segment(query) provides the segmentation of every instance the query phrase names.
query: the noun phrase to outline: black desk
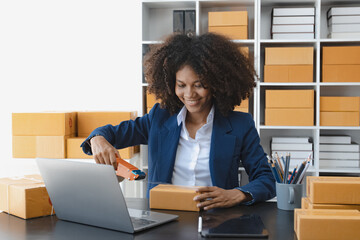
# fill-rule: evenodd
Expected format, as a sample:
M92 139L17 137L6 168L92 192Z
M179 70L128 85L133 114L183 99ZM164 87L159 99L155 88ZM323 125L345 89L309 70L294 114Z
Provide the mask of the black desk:
M0 239L9 240L22 239L31 240L54 239L79 240L108 239L141 240L152 239L159 240L163 239L178 240L185 240L202 239L197 231L198 227L198 212L193 212L154 210L155 211L179 215L179 219L175 221L135 234L129 234L85 225L59 220L54 216L49 216L26 220L21 219L5 213L0 213ZM224 214L239 213L248 214L255 213L260 215L269 233L269 239L278 240L289 240L296 239L293 228L293 211L288 211L278 210L276 204L271 202L261 203L251 206L240 206L227 209L219 209L220 213ZM127 199L128 208L148 209L147 199L134 199Z

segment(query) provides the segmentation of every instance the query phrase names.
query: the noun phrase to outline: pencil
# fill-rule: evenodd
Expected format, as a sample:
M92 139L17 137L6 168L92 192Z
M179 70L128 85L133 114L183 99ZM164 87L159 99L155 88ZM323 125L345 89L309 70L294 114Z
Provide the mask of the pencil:
M289 184L293 183L292 182L293 177L294 177L298 166L296 166L293 171L291 175L289 180L288 181Z
M299 169L295 176L293 180L293 184L296 184L302 173L305 167L305 165L307 161L305 161L307 160L303 161L299 168Z

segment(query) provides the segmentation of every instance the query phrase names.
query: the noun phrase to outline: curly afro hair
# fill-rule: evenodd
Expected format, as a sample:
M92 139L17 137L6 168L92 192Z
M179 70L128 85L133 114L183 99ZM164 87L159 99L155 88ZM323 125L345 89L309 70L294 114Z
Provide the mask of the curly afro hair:
M183 66L189 65L198 76L201 83L209 89L213 97L213 101L219 111L225 116L245 99L250 97L256 84L255 85L256 74L252 64L247 57L244 56L239 49L239 45L224 36L212 33L208 33L198 36L188 36L184 34L174 34L167 37L165 41L161 44L151 45L149 52L145 55L144 62L144 70L145 78L148 84L148 92L154 94L156 98L161 100L161 107L167 109L172 115L182 108L183 104L175 94L176 74Z

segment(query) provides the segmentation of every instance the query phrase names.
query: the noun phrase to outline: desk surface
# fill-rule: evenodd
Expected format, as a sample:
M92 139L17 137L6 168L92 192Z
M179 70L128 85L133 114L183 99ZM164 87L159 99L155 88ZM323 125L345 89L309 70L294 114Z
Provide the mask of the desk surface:
M50 239L58 240L63 239L70 240L74 239L78 240L107 239L143 240L150 239L190 240L195 239L202 239L197 231L198 219L198 212L171 211L161 210L153 210L155 211L179 215L179 219L175 221L141 232L134 234L129 234L85 225L59 220L54 216L49 216L26 220L21 219L5 213L0 213L0 239L12 240L19 239L35 240ZM277 209L276 203L270 202L254 204L253 206L239 206L227 209L218 209L221 214L239 213L248 214L256 213L261 216L263 222L269 233L269 239L278 240L289 240L296 239L293 228L293 211L285 211ZM147 199L140 199L131 198L127 199L128 208L144 209L148 208Z

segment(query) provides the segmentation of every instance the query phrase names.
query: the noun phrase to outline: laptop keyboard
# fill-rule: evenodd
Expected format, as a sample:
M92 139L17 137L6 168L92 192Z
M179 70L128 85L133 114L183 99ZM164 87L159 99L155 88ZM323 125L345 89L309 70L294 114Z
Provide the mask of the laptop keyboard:
M156 221L140 218L132 217L131 218L133 225L133 227L136 228L146 226L150 224L156 223Z

